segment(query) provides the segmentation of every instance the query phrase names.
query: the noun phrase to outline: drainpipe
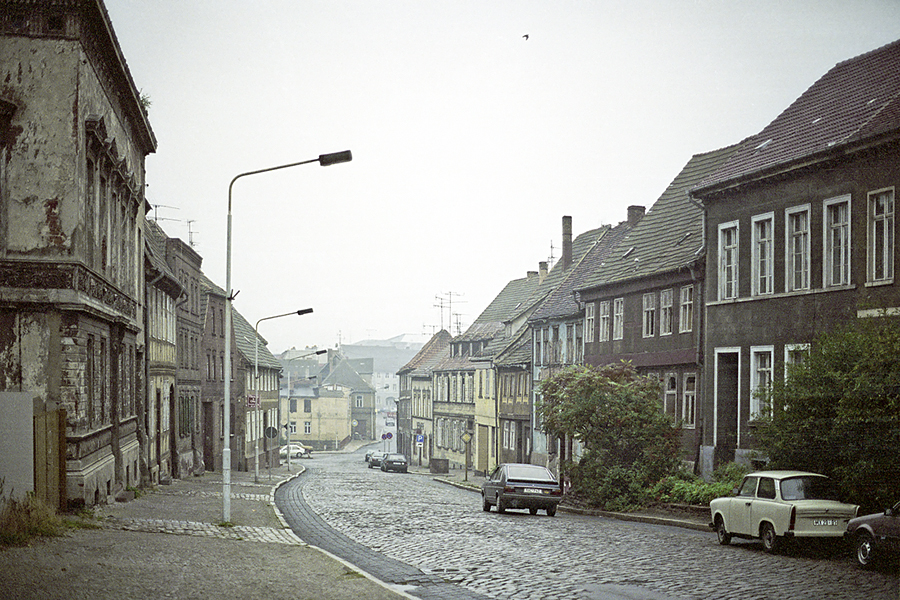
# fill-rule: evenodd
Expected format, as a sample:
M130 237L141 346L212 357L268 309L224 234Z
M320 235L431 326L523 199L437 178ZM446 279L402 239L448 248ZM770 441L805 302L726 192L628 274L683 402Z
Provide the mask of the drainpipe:
M699 390L708 390L707 386L702 383L706 378L704 345L705 341L705 331L707 327L707 314L705 300L705 278L703 273L698 273L694 266L690 268L692 282L696 283L698 290L696 305L701 312L698 321L698 345L697 362L701 369L702 381L697 381ZM706 264L707 242L707 207L688 190L686 194L689 201L701 210L701 246L695 253L695 257L703 259L704 269ZM698 417L699 442L697 446L697 459L695 463L695 474L700 466L700 447L705 444L704 436L707 429L706 424L707 416L705 410L700 410ZM701 407L706 406L706 395L702 394L699 403Z

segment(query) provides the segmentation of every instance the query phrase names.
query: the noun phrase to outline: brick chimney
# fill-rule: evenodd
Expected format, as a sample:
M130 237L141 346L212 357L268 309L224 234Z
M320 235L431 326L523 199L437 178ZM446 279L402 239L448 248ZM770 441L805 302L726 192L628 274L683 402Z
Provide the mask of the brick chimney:
M540 282L542 283L547 276L548 272L548 265L547 261L540 261L539 264L539 272Z
M562 255L561 260L563 270L567 270L571 265L572 261L572 216L562 216Z
M627 212L627 220L628 224L632 227L638 223L642 218L645 214L645 207L638 205L633 205L628 207Z

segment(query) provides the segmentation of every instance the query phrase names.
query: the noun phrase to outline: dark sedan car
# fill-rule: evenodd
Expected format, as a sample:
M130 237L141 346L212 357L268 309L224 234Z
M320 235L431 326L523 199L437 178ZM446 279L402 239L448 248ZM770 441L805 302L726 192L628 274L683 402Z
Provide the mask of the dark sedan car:
M872 566L888 555L900 556L900 501L891 508L883 512L858 517L850 520L845 535L852 544L852 553L860 566L867 568Z
M554 516L562 497L561 487L557 479L547 468L537 465L513 463L499 465L482 485L483 511L490 511L491 506L496 506L499 513L503 513L508 509L528 509L533 516L539 510L545 510L548 516Z
M388 453L382 459L380 465L381 471L395 471L404 473L408 472L408 462L406 458L403 454L395 453Z
M369 458L368 463L368 467L370 468L381 467L381 462L384 457L387 454L383 452L373 452Z

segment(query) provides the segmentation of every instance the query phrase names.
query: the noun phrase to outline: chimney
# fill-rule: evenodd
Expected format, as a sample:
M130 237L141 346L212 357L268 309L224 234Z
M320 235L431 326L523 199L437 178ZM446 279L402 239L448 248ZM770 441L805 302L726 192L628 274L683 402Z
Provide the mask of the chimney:
M641 220L645 213L645 207L638 205L633 205L628 207L627 212L627 221L629 226L633 227Z
M572 261L572 216L563 216L562 221L562 255L561 260L563 270L567 270L571 265Z
M540 261L539 264L539 276L540 278L539 283L542 283L546 277L548 273L548 265L547 261Z

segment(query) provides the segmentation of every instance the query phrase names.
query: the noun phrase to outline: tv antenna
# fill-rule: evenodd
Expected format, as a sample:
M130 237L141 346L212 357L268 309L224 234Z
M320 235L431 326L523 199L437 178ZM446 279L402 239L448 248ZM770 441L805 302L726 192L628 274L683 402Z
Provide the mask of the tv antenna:
M168 205L158 204L151 204L153 211L153 220L156 221L161 220L158 216L158 208L162 207L163 208L168 208L172 209L179 210L179 207L172 206ZM166 218L161 219L164 220L177 220L179 219Z

